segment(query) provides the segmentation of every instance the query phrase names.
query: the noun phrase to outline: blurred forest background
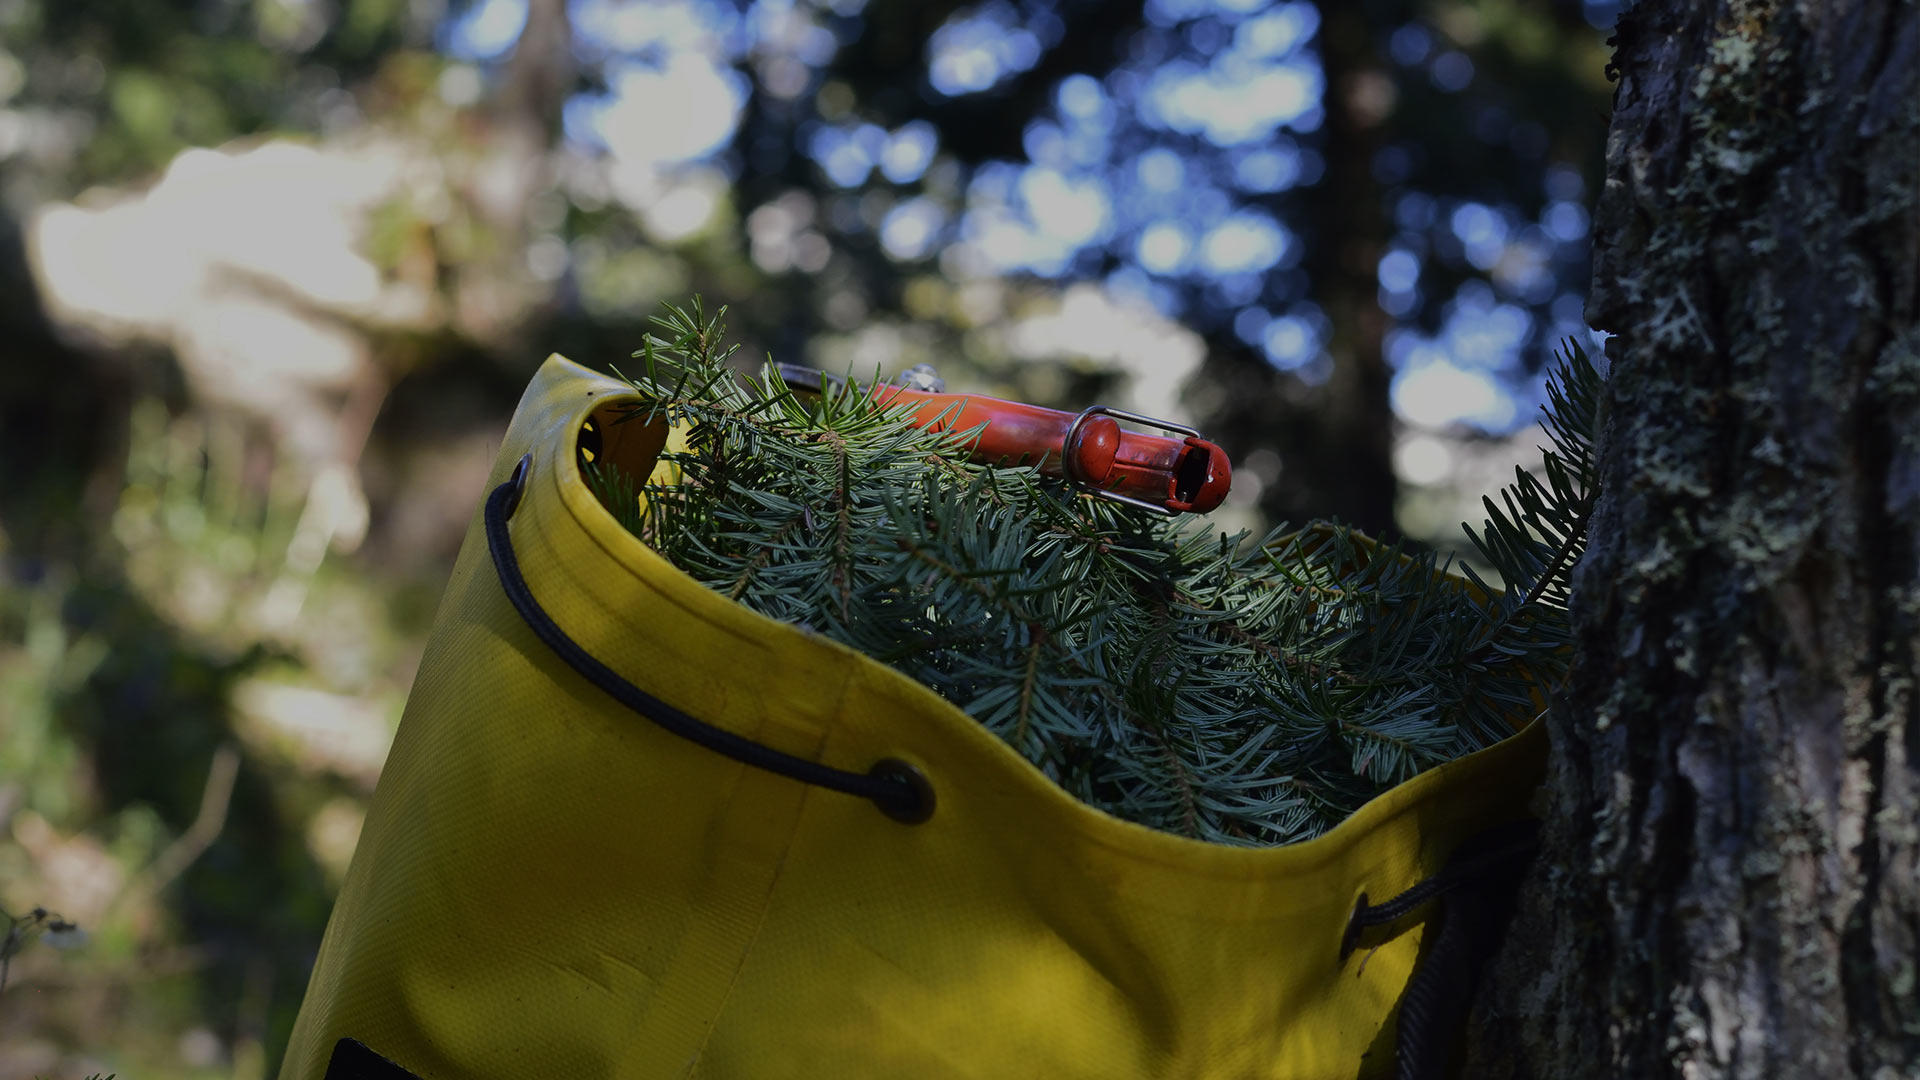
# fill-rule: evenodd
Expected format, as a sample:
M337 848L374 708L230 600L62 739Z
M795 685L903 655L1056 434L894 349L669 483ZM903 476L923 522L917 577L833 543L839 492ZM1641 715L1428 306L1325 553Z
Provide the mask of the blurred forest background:
M550 350L602 367L626 359L660 301L722 301L748 351L863 374L934 362L951 385L1077 409L1095 401L1194 422L1234 456L1235 492L1216 520L1229 531L1324 516L1450 548L1481 494L1533 459L1542 362L1561 338L1586 339L1587 224L1609 109L1605 42L1616 0L673 0L0 0L0 905L16 917L44 904L89 932L81 948L24 941L0 997L0 1076L265 1077L273 1073L451 561L514 401Z

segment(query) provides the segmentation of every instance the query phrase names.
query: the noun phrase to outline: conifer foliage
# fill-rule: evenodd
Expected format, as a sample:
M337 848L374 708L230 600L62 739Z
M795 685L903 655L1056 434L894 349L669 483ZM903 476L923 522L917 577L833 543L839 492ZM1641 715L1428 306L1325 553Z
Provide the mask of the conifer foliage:
M687 441L652 478L631 477L601 463L586 466L590 483L625 526L703 584L752 609L842 642L921 682L986 726L1077 798L1123 818L1181 835L1234 844L1280 845L1320 835L1378 793L1433 766L1494 743L1533 716L1566 665L1568 580L1597 490L1590 449L1601 379L1578 347L1568 348L1552 386L1546 426L1553 445L1541 477L1521 471L1472 539L1507 587L1498 595L1470 572L1455 577L1430 554L1383 547L1335 524L1260 539L1216 533L1203 520L1163 518L1083 495L1031 468L995 468L968 461L969 432L935 432L911 423L912 407L882 406L852 381L817 395L794 392L769 367L754 378L737 373L722 342L724 308L710 318L698 303L668 308L644 343L631 421L678 424Z

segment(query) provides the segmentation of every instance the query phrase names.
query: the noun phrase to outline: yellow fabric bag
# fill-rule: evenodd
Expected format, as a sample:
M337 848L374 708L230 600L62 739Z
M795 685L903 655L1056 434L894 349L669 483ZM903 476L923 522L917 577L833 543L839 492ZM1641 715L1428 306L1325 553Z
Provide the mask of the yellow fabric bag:
M1426 937L1418 893L1361 932L1354 912L1433 879L1466 837L1520 818L1543 765L1538 727L1392 789L1320 839L1276 849L1215 846L1128 824L1078 803L960 710L890 669L806 631L759 616L696 584L622 529L594 498L574 463L577 433L597 409L634 398L628 387L555 356L541 368L519 406L492 477L494 495L469 529L320 954L281 1075L292 1080L356 1077L491 1078L1240 1078L1330 1080L1394 1074L1394 1015ZM610 674L716 732L704 746L631 709L585 676L515 608L513 575L554 626ZM604 453L644 476L667 434L638 424L606 425ZM765 753L869 784L866 798L735 759Z

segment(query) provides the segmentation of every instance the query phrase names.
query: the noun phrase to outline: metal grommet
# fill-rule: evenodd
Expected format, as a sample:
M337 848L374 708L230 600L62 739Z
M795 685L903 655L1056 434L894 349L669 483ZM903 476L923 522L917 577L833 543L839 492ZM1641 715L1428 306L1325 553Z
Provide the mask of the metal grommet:
M510 488L505 500L503 517L507 519L512 517L522 498L531 466L532 455L530 451L521 458L508 481Z
M912 765L899 759L887 758L876 763L869 771L868 776L888 782L894 789L886 794L873 796L872 800L878 809L892 819L905 824L919 824L931 819L936 805L934 789L922 772Z

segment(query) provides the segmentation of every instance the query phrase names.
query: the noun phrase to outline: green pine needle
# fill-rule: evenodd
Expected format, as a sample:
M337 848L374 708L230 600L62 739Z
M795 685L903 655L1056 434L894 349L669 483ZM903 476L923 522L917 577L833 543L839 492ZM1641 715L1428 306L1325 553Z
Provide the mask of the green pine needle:
M640 484L611 466L590 466L586 478L621 523L703 584L755 610L846 643L926 685L993 731L1076 797L1121 817L1180 834L1234 844L1283 844L1319 835L1390 786L1507 736L1564 674L1570 640L1565 606L1597 488L1591 453L1602 380L1579 347L1570 345L1550 386L1545 427L1552 446L1540 475L1520 471L1470 538L1508 590L1486 601L1425 554L1371 548L1337 525L1250 542L1211 532L1203 521L1161 518L1082 496L1031 468L993 469L967 461L968 432L933 432L912 424L912 407L882 406L851 382L816 397L795 394L771 369L744 379L727 366L721 310L709 317L699 303L667 309L641 347L634 418L683 425L688 449L664 455L680 472L676 484Z

